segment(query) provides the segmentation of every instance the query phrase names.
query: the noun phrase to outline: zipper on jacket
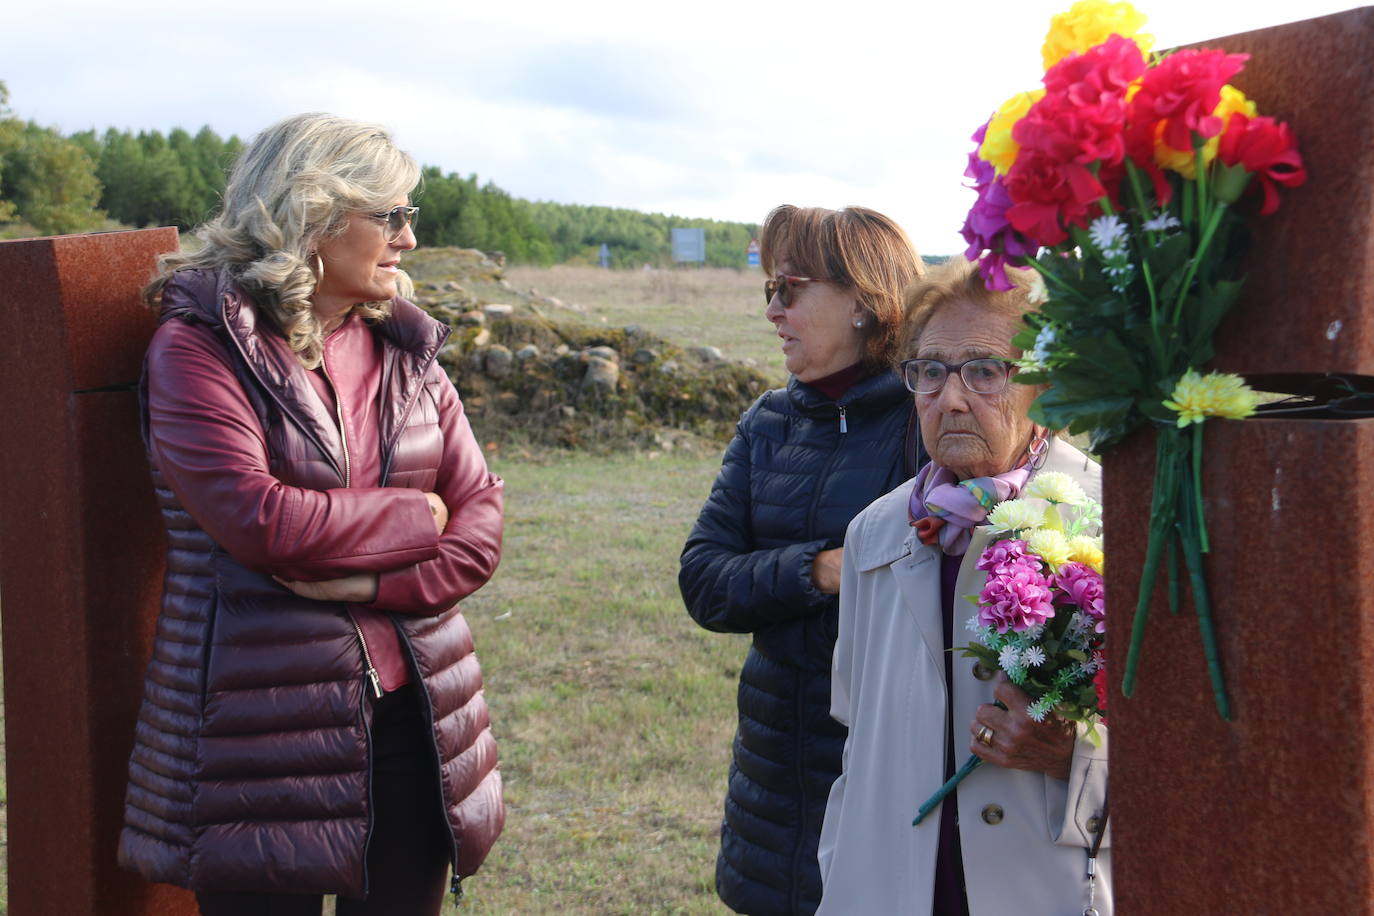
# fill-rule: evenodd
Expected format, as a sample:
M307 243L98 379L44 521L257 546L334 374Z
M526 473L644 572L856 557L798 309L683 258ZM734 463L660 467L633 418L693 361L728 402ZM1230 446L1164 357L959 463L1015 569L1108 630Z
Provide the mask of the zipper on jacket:
M441 753L434 735L435 721L432 701L420 670L415 652L409 636L402 627L396 623L394 615L389 614L396 629L402 645L409 657L411 674L422 703L422 710L428 729L429 744L435 769L434 775L439 785L440 813L445 835L449 838L452 869L450 891L454 896L455 903L462 899L461 878L459 874L459 841L449 820L447 802L444 796Z
M349 614L350 621L358 638L366 668L365 675L371 685L375 697L380 699L384 694L379 675L374 666L362 629L355 619Z
M842 434L847 434L846 407L842 405L839 408L839 432Z
M369 890L370 876L368 870L368 855L375 824L375 813L373 787L373 737L366 710L367 697L364 693L360 703L364 708L360 709L363 725L367 755L366 784L368 817L362 857L363 879L363 893L365 899Z
M342 446L344 463L344 487L348 488L351 484L351 466L346 428L344 417L341 391L333 381L328 369L327 352L322 353L321 362L321 369L334 394L336 419L338 423Z

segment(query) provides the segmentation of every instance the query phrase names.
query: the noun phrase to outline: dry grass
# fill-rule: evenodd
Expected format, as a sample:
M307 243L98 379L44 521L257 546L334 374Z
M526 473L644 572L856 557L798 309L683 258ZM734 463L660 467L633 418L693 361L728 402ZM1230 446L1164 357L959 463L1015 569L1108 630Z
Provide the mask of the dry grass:
M632 271L610 271L598 268L565 265L546 268L518 266L506 270L506 277L517 290L531 289L583 307L590 321L601 321L612 326L638 324L682 346L716 346L729 359L752 360L780 385L786 378L778 339L770 323L764 318L763 277L759 271L718 268L686 268Z
M596 459L573 456L546 464L496 462L508 485L506 558L497 577L465 606L476 635L506 778L509 819L505 834L481 873L470 882L462 911L477 914L629 914L722 912L713 892L713 870L743 640L700 631L684 612L676 585L677 554L717 469L717 459L679 457Z

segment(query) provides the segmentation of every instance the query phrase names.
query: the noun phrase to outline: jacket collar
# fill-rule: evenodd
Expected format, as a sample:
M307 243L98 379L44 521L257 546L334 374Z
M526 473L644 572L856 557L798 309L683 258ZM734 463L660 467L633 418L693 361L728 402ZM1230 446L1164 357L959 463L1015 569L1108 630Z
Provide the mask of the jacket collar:
M335 418L328 412L310 384L306 371L272 322L263 320L256 304L226 270L180 270L164 288L160 323L176 317L201 322L221 332L243 359L245 366L264 390L334 464L342 480L345 449ZM396 444L425 377L450 332L448 328L405 299L395 297L390 315L375 327L389 346L384 349L381 415L382 470L384 480Z
M894 371L885 371L857 382L837 401L832 401L817 389L793 376L789 376L786 390L792 403L798 411L804 414L833 413L839 406L864 410L879 411L911 397Z

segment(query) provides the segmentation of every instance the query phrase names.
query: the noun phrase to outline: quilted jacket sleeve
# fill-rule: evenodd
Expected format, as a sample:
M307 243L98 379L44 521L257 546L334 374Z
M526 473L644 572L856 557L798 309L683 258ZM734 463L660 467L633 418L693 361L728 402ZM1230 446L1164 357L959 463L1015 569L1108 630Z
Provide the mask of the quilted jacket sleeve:
M223 344L203 327L173 319L158 328L146 361L149 450L185 510L219 545L244 566L288 579L320 580L361 572L377 573L405 567L434 558L440 550L427 502L420 490L393 488L312 489L288 486L270 473L266 438L256 414L235 375Z
M687 608L694 620L705 629L721 632L751 632L772 624L812 616L832 606L835 598L817 590L811 579L814 556L828 545L823 539L804 541L768 549L756 549L751 528L751 481L749 429L758 409L757 402L742 418L708 498L682 552L678 583Z
M503 531L503 480L489 471L453 385L435 364L430 371L440 376L438 407L445 448L435 490L449 509L450 516L436 556L413 565L385 572L379 577L378 596L371 606L378 609L418 614L440 614L485 584L495 571L500 557Z

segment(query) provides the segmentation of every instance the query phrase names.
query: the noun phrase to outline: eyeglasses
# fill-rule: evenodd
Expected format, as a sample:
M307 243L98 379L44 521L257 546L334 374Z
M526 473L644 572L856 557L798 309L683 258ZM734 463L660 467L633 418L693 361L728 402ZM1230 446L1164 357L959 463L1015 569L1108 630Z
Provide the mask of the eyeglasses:
M950 374L957 372L966 388L973 393L987 395L997 394L1006 389L1013 367L1010 361L998 358L978 358L951 365L938 360L916 358L902 361L899 368L906 387L914 393L930 395L940 392Z
M419 208L414 206L397 206L386 212L370 214L370 218L385 222L385 240L389 243L395 242L403 233L408 225L413 228L418 218Z
M781 305L786 308L792 304L793 288L801 284L815 282L828 282L827 278L817 278L780 274L776 278L765 281L764 287L766 303L771 303L774 295L778 296Z

